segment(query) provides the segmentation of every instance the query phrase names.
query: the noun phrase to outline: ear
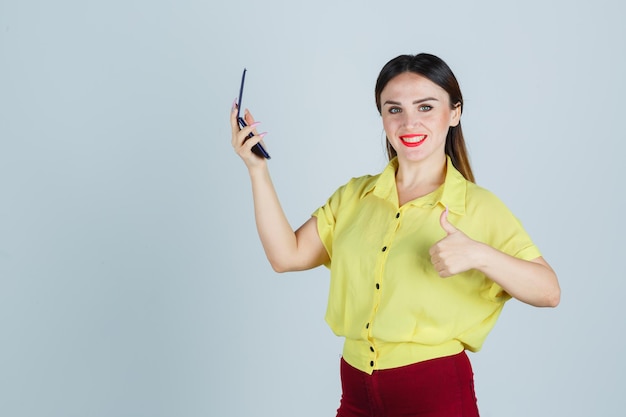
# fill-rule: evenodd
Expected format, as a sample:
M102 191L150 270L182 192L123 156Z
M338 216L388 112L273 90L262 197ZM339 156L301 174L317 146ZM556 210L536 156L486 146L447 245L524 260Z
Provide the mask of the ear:
M451 127L455 127L460 123L461 111L461 104L462 103L458 102L451 111L451 118L450 125Z

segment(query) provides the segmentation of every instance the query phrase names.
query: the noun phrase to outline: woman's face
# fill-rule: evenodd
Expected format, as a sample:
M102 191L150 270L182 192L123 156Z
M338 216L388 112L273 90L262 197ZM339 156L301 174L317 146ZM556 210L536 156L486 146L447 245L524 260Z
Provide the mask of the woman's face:
M430 160L439 161L445 154L445 142L449 127L458 125L461 112L460 106L451 107L448 93L443 89L423 76L410 72L405 72L391 79L384 88L381 93L380 99L383 124L388 140L396 151L400 162L418 162Z

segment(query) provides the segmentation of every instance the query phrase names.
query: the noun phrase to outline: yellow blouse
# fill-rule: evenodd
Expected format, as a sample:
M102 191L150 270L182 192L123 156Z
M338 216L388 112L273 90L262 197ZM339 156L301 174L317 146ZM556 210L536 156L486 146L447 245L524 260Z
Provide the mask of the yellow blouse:
M516 218L494 194L466 180L454 167L448 157L445 183L432 193L399 206L395 178L397 159L392 160L380 175L354 178L335 192L324 205L314 212L320 237L328 253L331 278L326 320L334 333L345 338L343 357L352 366L369 373L376 369L387 369L458 353L465 349L473 351L479 350L509 297L498 285L476 270L441 279L430 263L429 247L446 236L438 220L446 204L449 209L448 221L472 239L485 243L510 255L527 260L542 256Z

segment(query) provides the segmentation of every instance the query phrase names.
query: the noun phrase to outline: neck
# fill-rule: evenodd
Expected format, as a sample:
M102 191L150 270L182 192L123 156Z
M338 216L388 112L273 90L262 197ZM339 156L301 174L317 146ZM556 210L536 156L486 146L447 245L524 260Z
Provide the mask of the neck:
M422 161L419 163L403 162L399 161L398 169L396 173L396 183L400 205L428 194L437 189L445 181L447 159L446 161L445 153L442 158L438 158L434 161Z

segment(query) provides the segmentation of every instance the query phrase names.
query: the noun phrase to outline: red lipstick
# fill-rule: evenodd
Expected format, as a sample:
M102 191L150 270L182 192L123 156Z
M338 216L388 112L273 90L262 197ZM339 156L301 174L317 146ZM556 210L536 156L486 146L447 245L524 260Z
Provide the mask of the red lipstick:
M422 134L407 134L399 137L403 145L407 146L408 147L416 147L422 144L426 140L427 136L428 135Z

